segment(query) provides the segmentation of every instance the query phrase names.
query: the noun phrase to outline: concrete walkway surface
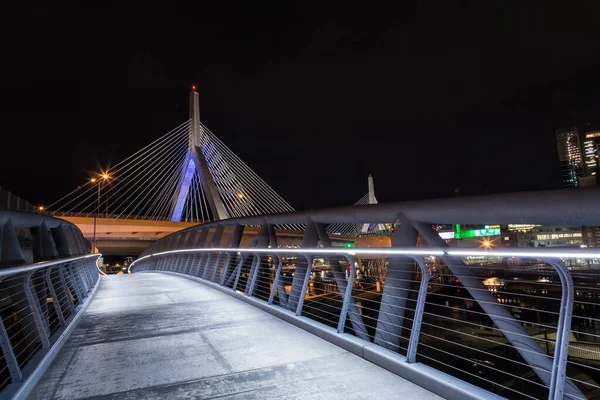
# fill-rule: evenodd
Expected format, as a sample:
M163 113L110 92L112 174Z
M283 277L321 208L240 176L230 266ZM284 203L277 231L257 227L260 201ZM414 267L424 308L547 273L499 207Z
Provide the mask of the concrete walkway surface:
M382 368L231 296L197 282L181 277L158 273L138 273L140 274L103 276L97 293L68 341L28 398L33 399L158 399L402 399L440 399L440 397Z

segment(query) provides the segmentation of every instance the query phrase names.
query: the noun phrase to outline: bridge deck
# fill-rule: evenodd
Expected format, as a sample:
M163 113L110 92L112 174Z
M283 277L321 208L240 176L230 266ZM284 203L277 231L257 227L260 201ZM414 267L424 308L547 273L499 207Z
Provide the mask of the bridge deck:
M97 398L142 399L285 398L328 399L440 399L436 395L317 337L224 293L187 279L171 275L145 274L103 276L98 291L74 332L30 396L29 399L62 399Z

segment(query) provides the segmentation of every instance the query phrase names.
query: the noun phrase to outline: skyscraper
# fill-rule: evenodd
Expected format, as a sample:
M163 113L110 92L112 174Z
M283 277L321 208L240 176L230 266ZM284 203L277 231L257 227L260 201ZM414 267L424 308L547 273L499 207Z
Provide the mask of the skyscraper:
M556 134L557 146L561 170L561 174L564 187L574 187L597 186L597 175L599 168L598 158L600 147L600 131L592 131L590 123L580 123L578 125L566 128L557 129Z

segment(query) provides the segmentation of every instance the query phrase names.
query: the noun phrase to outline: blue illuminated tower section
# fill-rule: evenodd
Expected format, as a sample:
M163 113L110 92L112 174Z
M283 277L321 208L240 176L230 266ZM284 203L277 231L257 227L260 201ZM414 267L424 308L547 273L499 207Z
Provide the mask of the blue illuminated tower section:
M184 175L181 184L179 188L179 192L175 206L172 213L171 220L173 222L180 222L183 213L184 207L189 191L190 186L196 170L195 164L191 154L191 150L188 150L186 158Z
M202 152L201 145L201 134L199 114L199 97L195 86L192 86L190 93L190 118L191 122L189 130L189 140L188 149L184 165L184 170L183 177L176 193L176 199L171 216L171 221L176 222L180 222L184 211L185 204L188 198L191 184L195 174L197 173L208 204L211 210L213 219L218 220L229 218L229 214L225 209L219 193L211 175L205 158Z

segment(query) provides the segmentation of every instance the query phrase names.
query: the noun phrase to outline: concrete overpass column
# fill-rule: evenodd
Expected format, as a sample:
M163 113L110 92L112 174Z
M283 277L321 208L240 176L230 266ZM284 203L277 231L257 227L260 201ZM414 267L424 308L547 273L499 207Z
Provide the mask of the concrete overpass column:
M301 292L304 286L304 282L312 267L312 257L309 257L310 262L303 257L298 257L296 260L296 267L294 272L294 276L292 281L292 285L288 299L287 308L292 311L296 311L301 298L303 299L306 293ZM301 248L316 248L318 241L318 234L314 223L309 220L306 225L303 239L301 244Z
M25 263L24 255L15 230L11 221L7 220L4 224L0 225L0 267L8 267Z
M414 268L414 260L404 256L395 255L389 257L389 262L376 328L374 343L398 353L400 343L407 300L409 295L408 291ZM396 221L392 238L392 247L416 247L418 233L409 220L401 213Z

